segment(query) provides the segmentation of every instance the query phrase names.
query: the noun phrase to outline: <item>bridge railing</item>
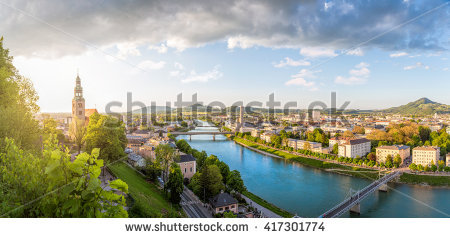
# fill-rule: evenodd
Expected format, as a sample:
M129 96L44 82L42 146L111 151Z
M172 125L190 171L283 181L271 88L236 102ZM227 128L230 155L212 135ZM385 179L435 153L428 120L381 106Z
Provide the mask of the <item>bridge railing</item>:
M372 190L376 190L378 187L392 179L394 177L398 175L399 171L395 171L395 172L389 174L373 182L361 190L358 190L356 194L354 194L358 196L358 199L353 202L349 204L343 209L341 210L347 210L348 207L352 207L370 194L371 194ZM342 206L353 198L353 196L352 196L348 198L347 198L343 201L326 212L319 217L323 217L326 216L330 213L336 210L340 207ZM361 196L362 192L364 194ZM339 211L338 214L340 213Z

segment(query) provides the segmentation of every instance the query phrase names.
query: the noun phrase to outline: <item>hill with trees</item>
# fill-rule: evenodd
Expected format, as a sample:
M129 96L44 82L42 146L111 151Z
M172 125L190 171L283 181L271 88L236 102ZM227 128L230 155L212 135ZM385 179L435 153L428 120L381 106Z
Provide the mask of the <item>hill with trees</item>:
M408 104L397 107L393 107L388 109L382 110L382 112L391 113L403 114L426 115L431 115L435 113L442 114L450 113L450 106L448 105L435 102L427 98L421 98L421 99L408 103Z

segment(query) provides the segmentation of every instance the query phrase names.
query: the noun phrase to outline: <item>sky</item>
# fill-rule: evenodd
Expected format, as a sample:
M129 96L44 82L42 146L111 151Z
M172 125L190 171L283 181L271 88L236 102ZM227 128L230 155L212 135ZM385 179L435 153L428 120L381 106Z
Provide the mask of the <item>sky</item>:
M114 111L126 111L127 92L132 92L133 100L149 105L154 101L159 105L174 101L181 92L184 100L191 101L191 96L196 93L199 101L207 104L218 100L228 106L241 100L246 104L252 101L267 102L271 93L283 105L288 102L297 102L298 108L307 108L311 102L321 101L330 106L330 92L336 92L338 108L347 100L351 109L382 109L405 104L423 97L449 105L450 70L450 2L434 0L424 1L394 1L390 0L368 1L256 1L252 0L234 1L103 1L60 1L54 0L18 1L0 2L0 33L4 38L4 45L14 57L14 64L22 75L31 79L40 98L38 103L42 112L70 112L77 71L81 79L87 108L96 108L103 113L108 102L119 101L125 106Z

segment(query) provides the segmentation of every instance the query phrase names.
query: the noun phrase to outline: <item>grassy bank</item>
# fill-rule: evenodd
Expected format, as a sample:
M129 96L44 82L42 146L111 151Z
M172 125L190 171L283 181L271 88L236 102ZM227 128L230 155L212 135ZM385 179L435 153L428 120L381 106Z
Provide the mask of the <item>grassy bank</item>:
M412 184L426 184L432 186L450 186L450 176L440 176L420 175L404 173L400 176L400 182Z
M128 184L129 190L129 195L133 198L127 202L130 207L129 212L130 217L149 217L153 218L164 217L183 217L184 214L180 208L174 206L168 201L166 199L162 191L154 184L147 182L143 176L122 162L118 162L108 166L108 167L114 175Z
M294 215L272 204L263 199L256 195L250 192L246 191L242 193L244 195L255 202L256 203L281 216L287 218L292 218Z
M326 161L324 161L303 157L264 146L255 143L244 139L235 137L234 140L237 142L261 151L265 152L282 157L287 160L298 162L304 165L315 168L327 170L335 170L332 172L368 179L378 179L378 173L374 170L361 168L348 166Z

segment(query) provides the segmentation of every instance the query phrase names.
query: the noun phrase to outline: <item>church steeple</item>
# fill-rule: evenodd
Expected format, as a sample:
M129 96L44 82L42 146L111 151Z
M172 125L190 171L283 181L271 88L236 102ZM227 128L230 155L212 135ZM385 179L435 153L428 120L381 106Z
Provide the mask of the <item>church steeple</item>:
M76 84L74 90L74 97L72 101L72 118L78 117L78 119L85 120L85 101L83 97L83 89L81 85L81 80L77 71Z

